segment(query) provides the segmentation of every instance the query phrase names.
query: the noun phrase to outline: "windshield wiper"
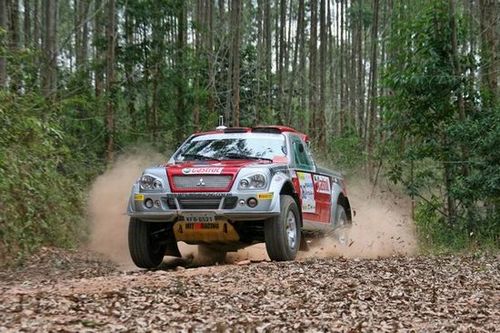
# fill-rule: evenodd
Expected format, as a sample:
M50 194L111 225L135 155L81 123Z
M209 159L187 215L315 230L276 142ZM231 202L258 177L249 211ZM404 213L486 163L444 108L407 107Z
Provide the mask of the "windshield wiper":
M182 157L187 157L195 159L208 160L220 161L220 159L217 159L217 158L204 155L192 153L181 154Z
M268 158L253 156L246 155L242 154L234 153L228 153L223 156L230 159L243 159L256 160L260 160L273 161L272 159Z

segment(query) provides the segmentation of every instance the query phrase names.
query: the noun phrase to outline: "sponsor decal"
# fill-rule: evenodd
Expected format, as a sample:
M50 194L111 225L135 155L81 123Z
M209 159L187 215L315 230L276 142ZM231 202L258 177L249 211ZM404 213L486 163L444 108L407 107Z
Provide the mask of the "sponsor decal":
M330 180L329 177L320 175L314 175L314 182L317 194L318 193L331 194Z
M221 167L201 167L197 168L184 168L182 169L182 173L186 175L193 174L219 174L222 172L223 168Z
M259 193L257 196L258 199L261 200L272 200L273 196L273 192L270 192L266 193Z
M137 201L143 201L144 199L144 195L142 194L135 194L134 196L134 200Z
M302 199L302 211L305 213L315 213L316 209L316 202L314 198L314 185L312 175L308 173L296 172L300 187Z
M167 198L176 198L174 197L181 198L220 198L234 195L231 193L211 192L189 192L187 193L170 193L166 194Z

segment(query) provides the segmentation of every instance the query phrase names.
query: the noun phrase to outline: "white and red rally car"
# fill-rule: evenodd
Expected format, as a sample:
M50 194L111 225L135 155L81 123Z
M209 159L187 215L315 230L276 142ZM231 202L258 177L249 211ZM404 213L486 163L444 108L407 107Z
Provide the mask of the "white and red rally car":
M200 252L222 262L226 253L260 242L265 242L268 255L274 261L294 260L301 244L306 247L303 235L309 231L329 232L336 231L340 242L347 242L346 233L352 221L351 209L343 179L340 174L317 167L309 150L307 136L289 127L276 126L249 128L219 128L214 131L194 134L185 141L166 164L146 169L133 186L128 207L129 223L129 250L134 263L140 268L155 268L161 263L165 255L180 256L176 242L183 241L189 244L198 244Z

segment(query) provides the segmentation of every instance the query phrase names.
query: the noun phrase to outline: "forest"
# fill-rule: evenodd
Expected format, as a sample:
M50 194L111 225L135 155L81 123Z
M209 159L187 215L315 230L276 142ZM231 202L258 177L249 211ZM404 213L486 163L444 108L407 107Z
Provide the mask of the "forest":
M0 263L19 259L43 246L73 247L86 239L85 207L89 184L122 154L136 147L146 147L166 154L194 131L214 129L221 114L229 126L284 124L309 133L316 154L329 165L349 175L361 175L374 183L387 179L415 201L414 217L422 246L439 251L500 247L500 203L499 4L498 0L70 0L0 0Z

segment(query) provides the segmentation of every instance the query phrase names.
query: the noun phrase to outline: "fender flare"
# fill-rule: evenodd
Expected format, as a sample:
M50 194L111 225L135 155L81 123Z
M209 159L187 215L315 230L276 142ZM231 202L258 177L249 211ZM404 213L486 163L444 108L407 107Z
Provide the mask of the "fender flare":
M347 217L350 223L352 223L352 213L350 203L347 197L344 192L343 188L338 184L334 182L332 183L331 202L331 216L330 220L333 225L336 226L338 221L336 221L336 208L338 204L342 205L346 212Z
M283 173L279 172L272 177L270 184L269 191L274 193L273 200L270 207L273 212L281 212L280 208L280 194L287 194L293 197L297 203L299 210L301 215L302 214L300 202L298 194L296 192L291 179L288 175ZM302 225L302 218L301 223Z

